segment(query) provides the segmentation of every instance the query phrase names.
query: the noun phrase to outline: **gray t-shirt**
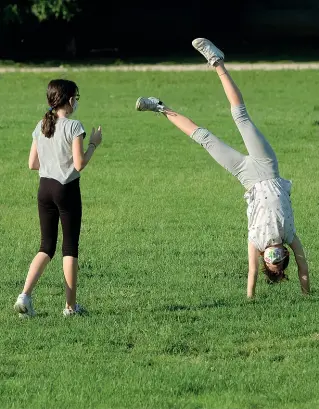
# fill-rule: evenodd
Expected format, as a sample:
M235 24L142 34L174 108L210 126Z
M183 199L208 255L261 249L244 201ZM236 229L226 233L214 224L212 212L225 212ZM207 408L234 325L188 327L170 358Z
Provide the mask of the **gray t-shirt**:
M85 136L85 131L80 121L66 118L58 118L57 121L54 135L50 138L44 136L41 131L42 119L37 125L32 134L33 140L36 140L38 154L40 165L39 173L40 177L48 178L57 180L62 184L66 184L80 177L80 173L74 167L72 151L72 143L74 139L82 134Z

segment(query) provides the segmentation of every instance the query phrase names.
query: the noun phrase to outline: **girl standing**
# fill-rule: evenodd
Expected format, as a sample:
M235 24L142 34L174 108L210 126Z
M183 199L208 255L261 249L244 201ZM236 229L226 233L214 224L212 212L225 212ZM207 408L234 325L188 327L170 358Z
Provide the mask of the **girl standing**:
M22 293L18 297L14 307L21 317L31 317L35 315L32 303L31 294L38 280L55 253L58 235L58 224L61 219L63 235L62 251L66 293L66 305L62 315L67 316L81 313L81 307L76 302L76 292L78 265L78 250L81 225L82 209L80 187L80 172L89 162L100 143L102 136L100 126L97 131L93 128L87 149L84 153L83 140L86 134L81 122L68 117L77 110L79 95L79 90L75 82L62 79L51 80L47 89L47 99L49 108L43 119L38 123L32 135L33 139L29 157L29 168L33 170L39 170L40 181L38 192L38 206L41 234L41 242L39 251L31 263Z

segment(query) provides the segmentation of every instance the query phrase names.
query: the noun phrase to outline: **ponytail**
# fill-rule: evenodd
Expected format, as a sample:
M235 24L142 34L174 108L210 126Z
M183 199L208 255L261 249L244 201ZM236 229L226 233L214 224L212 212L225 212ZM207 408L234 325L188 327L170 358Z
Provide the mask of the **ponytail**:
M79 95L79 91L77 85L72 81L61 79L56 79L49 82L47 90L47 101L49 108L44 117L42 121L41 129L42 133L46 138L50 138L54 135L56 126L57 118L58 120L57 111L60 109L70 105L70 98L77 98Z
M56 122L58 118L58 117L55 110L54 112L51 107L48 112L47 111L42 121L42 123L41 132L46 136L44 137L50 138L54 135L55 131Z

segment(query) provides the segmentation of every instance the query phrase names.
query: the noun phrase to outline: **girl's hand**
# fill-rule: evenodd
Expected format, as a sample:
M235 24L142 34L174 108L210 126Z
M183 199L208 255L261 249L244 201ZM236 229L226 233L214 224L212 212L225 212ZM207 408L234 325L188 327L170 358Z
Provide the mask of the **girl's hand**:
M96 147L101 143L102 139L102 133L101 126L99 126L96 132L94 127L93 127L90 138L89 143L93 143Z

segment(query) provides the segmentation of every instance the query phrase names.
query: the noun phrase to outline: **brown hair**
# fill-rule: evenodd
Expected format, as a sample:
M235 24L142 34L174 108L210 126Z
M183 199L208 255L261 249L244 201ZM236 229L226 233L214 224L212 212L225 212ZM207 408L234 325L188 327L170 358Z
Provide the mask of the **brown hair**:
M280 281L288 280L288 276L284 273L284 270L288 267L289 263L289 253L288 249L284 246L285 253L285 257L283 261L282 269L280 270L275 272L270 270L267 266L265 261L263 257L262 261L262 265L261 269L262 271L265 275L266 281L268 284L272 284L282 282Z
M69 102L70 98L77 96L79 92L77 85L72 81L61 79L57 79L49 82L47 89L47 98L49 109L46 113L42 121L42 125L41 130L45 137L50 138L54 135L56 122L58 118L56 111L60 108L64 106Z

